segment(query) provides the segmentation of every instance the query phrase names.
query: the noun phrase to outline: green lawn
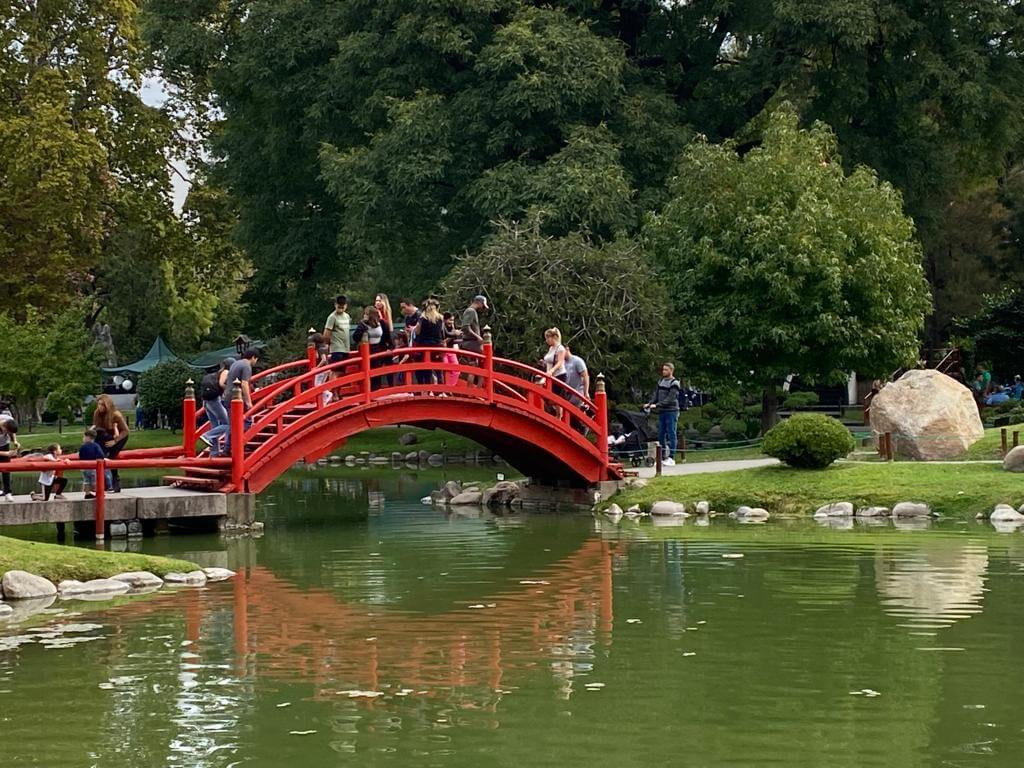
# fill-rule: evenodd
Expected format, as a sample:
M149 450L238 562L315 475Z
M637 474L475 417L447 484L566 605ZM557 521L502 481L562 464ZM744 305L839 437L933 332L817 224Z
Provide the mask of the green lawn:
M985 430L985 436L977 442L968 450L966 458L972 460L1002 460L1000 428L990 428ZM1024 425L1017 424L1006 428L1007 432L1008 446L1012 446L1012 434L1014 430L1020 431L1024 439Z
M841 463L824 470L798 470L782 466L760 468L723 473L655 478L643 489L620 492L613 500L624 508L635 503L643 505L662 499L691 503L707 499L718 511L729 512L741 505L762 506L774 512L809 514L819 506L834 501L850 501L856 506L878 505L889 506L901 501L925 501L943 515L966 517L991 510L996 503L1005 502L1017 506L1024 502L1024 477L1001 471L999 465L977 464L932 464L908 463Z
M47 578L56 583L64 579L86 580L112 576L123 572L145 570L162 576L171 571L188 572L199 568L194 563L162 557L127 553L116 553L73 546L41 543L0 536L0 574L10 570L23 570Z

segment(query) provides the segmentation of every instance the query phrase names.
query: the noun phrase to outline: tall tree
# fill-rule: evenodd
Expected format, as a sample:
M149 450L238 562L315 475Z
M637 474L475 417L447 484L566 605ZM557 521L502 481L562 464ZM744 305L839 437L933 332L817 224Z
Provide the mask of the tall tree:
M774 423L777 385L791 372L813 382L841 379L852 369L872 375L887 372L917 357L918 336L931 303L912 222L903 212L899 193L863 165L845 175L833 133L821 123L800 131L794 111L783 106L769 118L761 145L741 157L734 146L696 142L689 147L672 186L672 198L660 215L652 216L644 230L648 251L668 283L676 311L679 346L686 368L710 383L740 383L764 390L763 427Z
M638 201L656 198L665 173L689 136L673 98L636 76L619 41L601 33L573 9L513 0L451 0L423 5L396 0L351 0L347 2L269 2L181 5L152 0L146 25L169 76L185 90L194 89L198 112L212 102L217 108L212 144L224 182L240 204L239 238L256 267L250 295L269 331L304 324L319 301L369 271L381 289L400 292L426 290L450 267L453 254L479 246L492 219L543 212L549 234L584 228L604 239L639 225Z

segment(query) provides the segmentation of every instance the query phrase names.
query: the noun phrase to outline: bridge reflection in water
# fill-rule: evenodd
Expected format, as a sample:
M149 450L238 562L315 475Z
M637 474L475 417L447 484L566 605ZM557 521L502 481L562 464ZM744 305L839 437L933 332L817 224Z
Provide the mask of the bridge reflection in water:
M596 645L611 645L613 620L613 558L626 545L592 538L583 542L577 550L533 576L521 578L515 587L483 596L443 612L426 613L344 600L324 587L300 587L262 564L241 569L233 582L230 602L224 589L188 592L174 601L178 611L185 600L185 636L195 665L202 663L204 637L224 634L229 616L233 636L234 672L237 676L313 684L313 698L350 696L370 704L376 695L431 695L459 690L458 698L477 707L494 705L500 697L503 686L516 685L514 671L537 668L537 658L548 658L556 689L568 695L576 663L589 667ZM136 602L119 609L117 618L127 620L170 607L163 596L148 603Z

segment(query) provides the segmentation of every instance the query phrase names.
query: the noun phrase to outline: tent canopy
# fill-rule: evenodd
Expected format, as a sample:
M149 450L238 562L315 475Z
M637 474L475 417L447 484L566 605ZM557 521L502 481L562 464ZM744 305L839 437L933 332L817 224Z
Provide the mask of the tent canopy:
M158 335L151 347L144 357L130 364L112 367L103 367L102 371L109 374L126 374L131 373L140 374L150 369L159 363L172 360L180 360L180 358L171 351L162 337Z
M190 361L191 366L207 369L218 367L225 358L239 358L239 353L236 346L231 346L202 353ZM265 346L263 340L251 340L246 337L246 347L261 349Z

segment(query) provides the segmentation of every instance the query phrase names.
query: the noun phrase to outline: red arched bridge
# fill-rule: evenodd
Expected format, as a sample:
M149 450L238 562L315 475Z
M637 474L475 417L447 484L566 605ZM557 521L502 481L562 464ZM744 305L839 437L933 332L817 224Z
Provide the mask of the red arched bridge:
M124 468L178 468L185 473L164 479L187 487L233 493L259 493L297 461L312 462L343 446L349 437L375 427L400 424L442 429L469 438L495 451L522 474L547 485L584 486L622 476L620 466L609 461L607 406L603 377L598 375L593 400L579 394L563 382L520 362L495 357L488 335L481 353L458 351L458 362L444 362L445 348L409 348L407 361L395 363L395 350L371 354L368 343L346 360L317 368L313 348L306 357L253 375L252 407L246 410L238 392L230 405L230 457L211 457L208 451L197 452L197 442L209 429L189 383L184 400L183 444L177 446L123 451L118 459L97 464L72 460L65 469ZM5 471L53 470L53 463L20 460L5 466ZM418 379L429 379L431 371L447 383L416 384ZM101 501L104 472L97 475Z

